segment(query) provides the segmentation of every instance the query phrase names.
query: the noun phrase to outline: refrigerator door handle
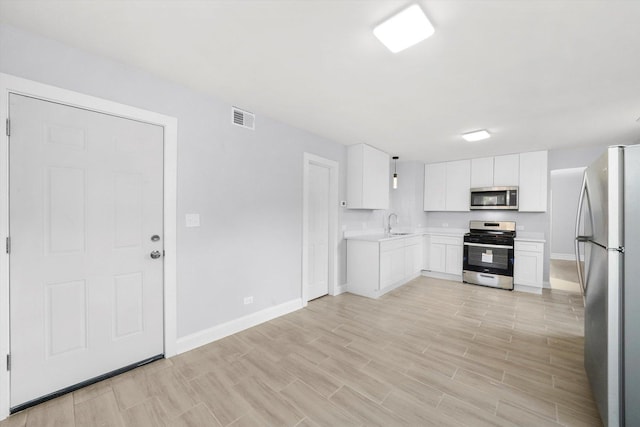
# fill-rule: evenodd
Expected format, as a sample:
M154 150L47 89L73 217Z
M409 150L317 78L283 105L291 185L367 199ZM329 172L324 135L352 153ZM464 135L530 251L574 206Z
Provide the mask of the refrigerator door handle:
M586 295L585 283L580 258L580 243L589 241L589 236L584 236L580 235L580 224L581 214L583 209L585 196L587 193L587 188L586 173L585 173L579 199L575 227L575 246L576 264L579 284L581 289L582 295Z

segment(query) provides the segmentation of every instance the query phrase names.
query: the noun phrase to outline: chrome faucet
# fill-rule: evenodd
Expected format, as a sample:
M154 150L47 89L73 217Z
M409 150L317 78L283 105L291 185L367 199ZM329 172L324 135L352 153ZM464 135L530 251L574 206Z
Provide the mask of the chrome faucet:
M387 228L387 234L391 234L391 229L392 229L391 225L391 221L392 217L395 217L396 221L396 226L398 223L398 217L396 213L391 213L388 215Z

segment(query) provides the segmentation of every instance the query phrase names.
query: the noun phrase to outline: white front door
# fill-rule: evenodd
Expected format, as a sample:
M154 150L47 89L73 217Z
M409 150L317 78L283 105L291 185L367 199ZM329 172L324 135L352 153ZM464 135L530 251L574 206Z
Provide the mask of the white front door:
M330 179L330 168L310 163L309 168L308 236L308 296L309 300L328 294L329 270L329 223Z
M163 353L163 127L18 95L10 94L9 111L11 123L10 150L10 292L11 404L13 408L82 382Z

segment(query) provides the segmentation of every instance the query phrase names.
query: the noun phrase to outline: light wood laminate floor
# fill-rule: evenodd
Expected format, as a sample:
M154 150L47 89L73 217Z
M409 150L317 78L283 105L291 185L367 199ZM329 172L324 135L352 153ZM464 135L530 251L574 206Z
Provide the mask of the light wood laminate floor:
M581 292L580 286L578 282L578 275L575 261L562 260L552 259L550 262L550 285L553 290L562 290L570 292Z
M1 426L259 426L536 426L601 426L583 368L583 308L580 294L546 290L541 296L505 291L428 278L419 278L377 300L346 294L311 301L308 307L176 357L153 363L11 416Z

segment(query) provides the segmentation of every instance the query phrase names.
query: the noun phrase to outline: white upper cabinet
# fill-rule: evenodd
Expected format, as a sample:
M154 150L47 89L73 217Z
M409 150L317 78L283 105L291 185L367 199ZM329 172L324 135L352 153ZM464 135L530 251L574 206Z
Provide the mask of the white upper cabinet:
M494 157L487 157L483 158L471 159L471 188L476 188L489 187L493 186L494 176Z
M425 165L424 208L425 211L469 211L469 197L471 165L470 159L469 160L457 161Z
M462 160L460 161L446 162L446 211L469 211L470 199L470 171L471 165L470 160Z
M519 186L519 171L520 167L519 154L512 154L494 157L493 186Z
M548 160L547 151L540 151L536 152L521 153L519 157L519 211L524 212L545 212L547 208L548 182Z
M424 211L446 211L446 163L438 163L436 164L429 164L425 165L424 205Z
M519 154L506 155L493 157L478 158L471 160L471 188L476 188L498 186L519 186Z
M348 147L347 156L347 207L353 209L389 209L390 171L390 159L387 153L365 144L356 144Z

